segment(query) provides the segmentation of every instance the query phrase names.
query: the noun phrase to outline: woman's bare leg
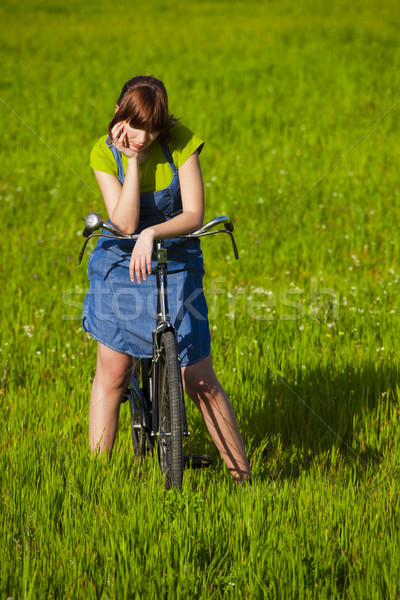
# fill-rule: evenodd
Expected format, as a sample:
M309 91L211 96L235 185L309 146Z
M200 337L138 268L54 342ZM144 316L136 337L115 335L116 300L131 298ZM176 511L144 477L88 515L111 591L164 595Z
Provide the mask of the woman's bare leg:
M125 390L131 374L132 366L132 357L119 353L98 342L96 372L92 387L89 411L89 440L92 451L106 452L111 454L115 439L118 421L121 397Z
M235 478L242 480L251 478L251 473L244 446L233 408L224 390L218 380L214 372L210 355L194 365L182 368L182 373L185 390L200 410L204 418L209 431L228 469Z

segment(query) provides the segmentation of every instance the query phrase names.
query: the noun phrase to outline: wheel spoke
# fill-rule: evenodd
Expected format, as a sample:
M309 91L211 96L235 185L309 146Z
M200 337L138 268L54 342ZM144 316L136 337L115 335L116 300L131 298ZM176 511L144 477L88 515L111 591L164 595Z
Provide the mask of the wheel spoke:
M139 392L139 385L136 392L132 389L128 389L128 396L131 418L131 429L132 441L135 454L138 458L143 458L148 452L152 452L153 448L153 443L148 433L143 426L144 418L143 412L144 410L143 404L137 396ZM138 368L135 371L135 376L139 382L139 379L140 372Z

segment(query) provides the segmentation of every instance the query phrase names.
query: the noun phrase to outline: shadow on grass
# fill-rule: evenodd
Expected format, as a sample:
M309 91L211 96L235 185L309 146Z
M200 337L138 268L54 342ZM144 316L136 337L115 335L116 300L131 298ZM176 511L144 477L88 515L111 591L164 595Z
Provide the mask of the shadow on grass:
M399 435L397 382L398 372L393 365L370 362L355 370L349 365L345 371L337 372L334 365L327 369L320 368L283 377L272 374L265 382L265 402L246 414L245 435L253 440L251 458L253 469L261 479L297 478L301 472L314 466L332 469L341 466L355 466L359 474L369 472L369 468L380 464L386 453L391 450L395 437Z

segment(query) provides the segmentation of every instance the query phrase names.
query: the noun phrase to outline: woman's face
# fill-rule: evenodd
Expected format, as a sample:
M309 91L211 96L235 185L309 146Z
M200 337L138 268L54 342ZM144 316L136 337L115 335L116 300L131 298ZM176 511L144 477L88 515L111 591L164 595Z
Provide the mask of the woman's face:
M124 122L124 128L127 136L127 140L130 148L137 151L141 152L149 148L154 141L158 137L159 131L151 132L131 127L127 122Z

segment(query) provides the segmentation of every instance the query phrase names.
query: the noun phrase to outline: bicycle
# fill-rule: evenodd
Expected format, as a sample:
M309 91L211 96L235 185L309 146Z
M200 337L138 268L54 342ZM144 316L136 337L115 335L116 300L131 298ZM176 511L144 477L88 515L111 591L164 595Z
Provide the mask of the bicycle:
M135 455L141 458L156 448L162 474L165 478L166 489L173 487L180 490L182 486L184 466L183 445L183 436L189 435L184 399L183 388L177 342L177 333L168 312L167 289L167 251L162 240L156 240L157 266L155 270L157 287L157 304L156 325L153 331L152 358L139 359L136 363L124 401L129 401L131 420L131 433ZM139 236L135 234L125 234L110 224L103 221L99 213L90 213L85 219L83 235L86 239L79 256L77 264L81 263L88 241L95 237L104 237L115 239L136 240ZM233 225L228 217L222 216L213 219L195 232L176 237L175 239L198 238L225 232L230 236L235 257L239 258L233 234ZM101 228L107 232L94 233ZM213 229L223 225L223 229Z

